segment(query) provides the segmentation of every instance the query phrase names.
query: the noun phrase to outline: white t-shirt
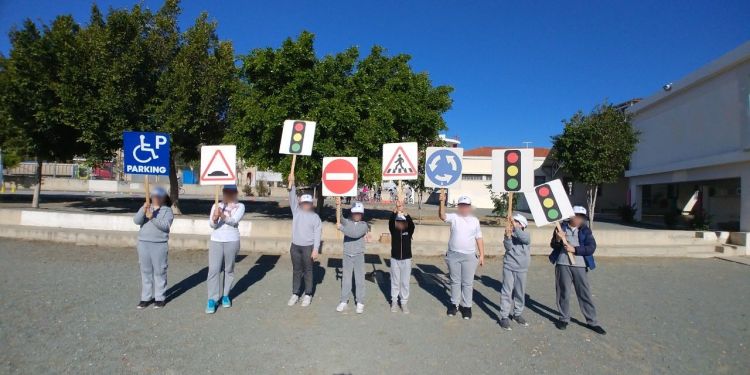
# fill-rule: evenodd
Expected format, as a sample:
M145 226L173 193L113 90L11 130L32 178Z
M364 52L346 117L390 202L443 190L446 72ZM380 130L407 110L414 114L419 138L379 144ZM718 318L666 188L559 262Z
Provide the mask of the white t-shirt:
M453 251L466 254L474 254L477 249L476 240L482 238L482 234L479 221L476 217L472 216L463 217L451 212L450 214L446 214L445 222L451 224L451 232L448 247L449 251Z
M211 214L209 218L209 224L213 230L210 237L211 241L220 242L231 242L240 240L240 235L238 227L239 223L245 212L245 206L241 203L232 203L228 205L221 201L218 206L227 217L226 221L220 218L217 222L212 221L213 213L217 210L216 205L212 206Z

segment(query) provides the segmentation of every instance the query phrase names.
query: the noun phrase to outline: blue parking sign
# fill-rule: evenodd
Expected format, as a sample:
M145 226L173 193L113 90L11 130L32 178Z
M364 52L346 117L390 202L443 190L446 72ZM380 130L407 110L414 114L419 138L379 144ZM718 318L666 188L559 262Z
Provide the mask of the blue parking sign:
M170 145L169 134L165 133L149 132L139 132L129 131L123 133L124 172L130 174L159 175L168 175L170 170Z

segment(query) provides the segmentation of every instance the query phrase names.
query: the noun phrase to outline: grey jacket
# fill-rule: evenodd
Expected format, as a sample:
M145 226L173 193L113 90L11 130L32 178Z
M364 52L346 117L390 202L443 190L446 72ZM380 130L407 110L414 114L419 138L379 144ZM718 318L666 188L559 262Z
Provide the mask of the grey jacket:
M140 230L138 236L138 240L150 242L167 242L169 238L169 233L171 225L174 219L174 216L171 207L161 207L154 212L153 216L150 220L146 218L144 209L142 206L134 216L133 220L135 224L140 226Z
M527 272L530 264L530 242L531 244L530 234L526 231L516 228L514 228L510 238L506 238L503 242L505 250L504 261L504 269L516 272Z
M343 251L344 255L354 255L363 254L365 250L366 235L369 230L369 224L363 221L356 222L350 219L342 218L340 231L344 234Z
M290 207L293 215L292 232L292 243L299 246L308 246L312 245L314 250L319 250L321 241L322 225L320 218L315 212L309 211L304 211L299 208L298 197L296 191L296 187L292 186L289 192L289 197Z

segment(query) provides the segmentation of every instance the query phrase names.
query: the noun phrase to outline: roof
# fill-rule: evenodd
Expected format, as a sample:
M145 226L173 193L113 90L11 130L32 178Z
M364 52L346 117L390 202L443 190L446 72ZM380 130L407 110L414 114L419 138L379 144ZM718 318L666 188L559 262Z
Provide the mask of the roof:
M514 148L516 149L525 147L512 147L490 146L485 146L463 151L463 156L484 157L491 157L492 150L499 149L510 149ZM549 148L534 147L534 157L547 157L550 151Z

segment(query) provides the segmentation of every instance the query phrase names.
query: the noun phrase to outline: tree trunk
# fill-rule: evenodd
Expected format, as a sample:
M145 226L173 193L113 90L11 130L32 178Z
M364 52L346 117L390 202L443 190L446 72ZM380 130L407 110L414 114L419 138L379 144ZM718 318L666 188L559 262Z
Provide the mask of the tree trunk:
M325 198L322 194L322 188L317 188L317 186L314 190L314 193L317 199L317 203L316 210L319 215L322 213L325 203Z
M170 152L170 170L169 174L170 192L170 197L172 201L172 210L175 215L182 215L179 205L179 183L177 177L177 171L175 163L174 154Z
M40 197L42 182L42 170L43 162L39 159L37 160L36 179L36 184L33 191L32 208L39 208L40 201Z
M595 214L595 209L598 192L598 185L589 185L587 193L588 206L589 226L593 229L594 218Z

